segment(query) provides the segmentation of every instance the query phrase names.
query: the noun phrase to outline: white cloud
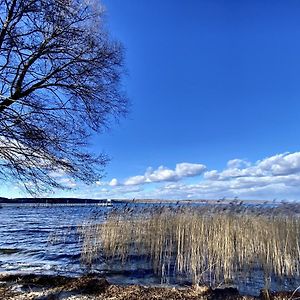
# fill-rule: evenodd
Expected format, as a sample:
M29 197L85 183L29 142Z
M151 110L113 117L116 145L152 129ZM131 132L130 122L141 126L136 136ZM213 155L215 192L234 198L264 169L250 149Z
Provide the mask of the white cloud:
M165 166L160 166L158 169L149 174L145 174L146 180L146 182L153 182L170 181L176 181L178 178L176 171L163 167Z
M158 169L154 170L151 168L147 169L144 175L139 175L131 177L124 181L124 185L136 185L154 182L177 181L183 178L188 177L196 176L202 174L206 168L203 164L183 163L177 163L174 170L161 166Z
M71 178L64 177L66 178L60 178L58 181L58 182L67 187L71 188L75 188L77 185L75 181Z
M110 186L115 187L113 186L118 186L118 184L119 184L117 179L115 178L113 178L109 183Z
M48 173L50 177L51 177L59 183L68 188L73 188L77 187L77 184L74 179L70 177L62 170L55 170L57 171L52 171Z
M58 171L53 171L49 172L49 176L54 177L52 178L57 178L66 176L66 173L62 170L56 170Z
M204 178L211 180L229 180L233 178L246 177L261 177L287 175L295 174L300 172L300 152L296 152L291 154L287 153L279 154L269 157L257 162L253 165L243 160L237 159L230 160L227 164L228 168L220 172L215 170L206 172L205 171Z
M138 176L134 176L129 178L126 180L125 179L124 185L137 185L145 183L146 178L144 177L146 176L139 175Z
M95 182L96 186L101 186L106 185L106 182L98 181Z
M107 188L96 189L96 190L90 187L90 186L85 189L86 190L81 190L81 195L79 196L83 198L87 195L89 195L89 198L120 198L134 198L136 193L142 192L143 190L141 187L137 186L116 186L112 188L111 186L107 186Z
M290 153L279 154L265 159L260 162L259 162L257 167L266 172L268 172L276 176L279 175L283 175L294 174L300 172L300 152L295 152L297 153L293 153L289 154Z
M241 169L245 167L249 167L251 164L247 161L240 159L232 159L227 162L227 165L228 169L234 169L238 168Z
M211 180L215 180L219 179L220 176L217 170L210 170L212 171L208 171L204 173L204 178L207 179Z
M180 163L176 165L176 167L175 171L178 176L182 178L185 177L190 177L198 175L202 173L206 169L205 165L201 164L184 163Z

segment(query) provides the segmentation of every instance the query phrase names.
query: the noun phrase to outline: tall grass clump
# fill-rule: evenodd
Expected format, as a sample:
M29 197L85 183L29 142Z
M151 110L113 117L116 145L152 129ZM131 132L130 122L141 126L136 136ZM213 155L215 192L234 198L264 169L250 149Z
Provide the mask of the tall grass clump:
M187 279L195 283L206 283L215 284L221 282L230 282L243 275L248 276L253 270L262 272L267 280L273 276L280 278L299 276L300 246L300 218L298 214L279 209L250 208L239 206L208 205L202 206L159 207L131 210L126 209L114 211L108 215L105 221L99 224L95 223L84 226L81 231L83 238L83 260L91 264L100 253L107 259L111 259L126 263L134 257L141 257L150 262L154 272L163 279L171 275L175 277Z

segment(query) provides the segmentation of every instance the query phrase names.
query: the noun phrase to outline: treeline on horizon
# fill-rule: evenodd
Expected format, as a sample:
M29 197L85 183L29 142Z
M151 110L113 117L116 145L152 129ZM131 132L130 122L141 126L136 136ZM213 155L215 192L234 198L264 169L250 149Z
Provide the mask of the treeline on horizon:
M3 197L0 197L0 204L87 204L85 203L91 204L95 204L107 202L107 199L92 199L72 198L13 198L11 199Z
M32 198L23 197L21 198L14 198L0 197L0 204L29 204L33 203L44 204L90 204L106 203L108 201L115 204L120 203L127 204L125 203L140 204L179 204L192 204L190 203L199 204L230 204L234 205L251 204L256 205L260 204L275 203L284 203L287 201L278 201L276 202L268 200L246 200L225 198L221 199L210 200L206 199L193 199L195 200L187 199L148 199L140 199L132 198L128 199L124 198L120 199L112 199L104 198L100 199L78 198L63 198L65 197L57 198L38 197Z

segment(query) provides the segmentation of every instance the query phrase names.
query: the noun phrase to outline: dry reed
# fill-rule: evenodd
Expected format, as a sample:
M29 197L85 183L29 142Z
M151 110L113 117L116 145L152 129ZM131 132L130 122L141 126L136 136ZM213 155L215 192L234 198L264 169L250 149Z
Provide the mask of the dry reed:
M275 276L280 278L287 277L298 277L300 272L299 264L300 258L300 219L298 214L284 209L274 209L252 208L234 205L230 206L217 205L213 206L158 207L147 209L113 211L102 223L86 224L81 230L83 238L83 260L90 265L100 253L109 259L115 259L125 262L136 256L145 258L150 262L155 273L164 278L172 275L190 280L194 283L206 283L215 284L221 282L230 282L242 274L249 275L254 270L262 270L266 279Z

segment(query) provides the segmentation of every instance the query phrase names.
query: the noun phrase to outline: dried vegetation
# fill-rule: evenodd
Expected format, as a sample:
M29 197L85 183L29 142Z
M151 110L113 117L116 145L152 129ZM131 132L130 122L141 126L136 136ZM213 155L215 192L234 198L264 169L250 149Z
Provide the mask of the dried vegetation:
M144 208L140 206L133 209L127 207L114 210L108 215L105 221L100 223L92 222L81 227L81 233L83 237L82 261L90 265L100 256L106 257L106 259L125 263L138 257L148 262L152 266L154 273L161 277L162 282L167 282L170 277L186 280L195 284L209 284L214 286L220 283L228 283L239 280L240 276L250 276L253 271L258 271L262 273L267 284L273 278L299 278L300 272L300 218L298 205L282 204L277 207L270 208L259 206L233 205L218 205L209 206L155 206L151 208Z

